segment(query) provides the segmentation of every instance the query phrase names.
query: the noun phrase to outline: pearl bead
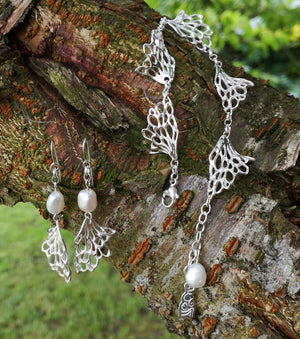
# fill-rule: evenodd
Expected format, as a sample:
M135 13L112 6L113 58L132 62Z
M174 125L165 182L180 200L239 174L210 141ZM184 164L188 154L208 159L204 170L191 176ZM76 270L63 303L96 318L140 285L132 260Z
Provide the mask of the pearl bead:
M195 263L190 266L189 266L185 275L185 278L188 285L192 288L197 288L202 287L205 285L206 281L206 272L204 266L199 263Z
M95 191L91 189L84 189L79 192L77 200L78 201L78 205L81 210L85 212L91 212L95 210L97 206L97 199Z
M64 202L64 198L61 192L57 191L53 191L48 197L46 206L49 213L54 214L52 215L59 214L63 209L65 204Z

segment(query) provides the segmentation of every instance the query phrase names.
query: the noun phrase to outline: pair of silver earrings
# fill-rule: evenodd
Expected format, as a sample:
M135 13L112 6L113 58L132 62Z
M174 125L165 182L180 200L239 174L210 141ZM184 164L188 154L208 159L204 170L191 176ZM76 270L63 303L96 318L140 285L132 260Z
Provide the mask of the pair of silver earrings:
M206 272L204 267L198 262L201 249L201 238L206 226L207 215L211 212L211 199L225 189L229 189L238 174L248 174L249 170L247 163L256 160L252 157L240 155L232 146L229 139L231 131L233 109L238 108L239 102L246 99L247 87L255 85L250 81L245 79L231 77L223 71L221 62L211 48L211 37L213 33L209 26L203 22L203 15L188 15L182 10L173 21L163 17L158 27L151 32L151 43L144 44L143 48L146 58L143 63L136 71L143 75L147 75L164 86L162 93L162 100L149 110L147 118L148 126L142 130L143 137L151 141L150 153L165 153L171 158L170 165L171 165L170 186L163 194L162 202L165 207L171 207L178 197L177 189L178 171L177 141L179 132L174 114L174 110L169 94L175 74L175 60L169 53L164 43L163 32L167 24L179 35L191 43L201 52L207 53L209 58L214 64L216 70L214 80L215 87L222 101L222 105L226 116L224 123L224 130L217 143L209 155L209 176L207 188L207 198L201 207L201 211L195 229L195 237L188 255L188 262L184 269L185 277L184 290L179 307L179 316L194 318L195 310L193 293L196 288L203 287L206 282Z
M75 253L74 264L76 272L94 271L102 257L110 257L110 251L106 244L109 239L115 232L113 229L100 226L93 218L92 212L97 208L97 199L96 192L91 187L93 184L93 179L89 148L85 138L82 145L83 151L83 159L82 164L84 169L83 176L85 184L85 188L79 192L77 198L78 206L84 213L84 219L79 231L74 240ZM55 271L69 283L71 279L71 274L70 261L67 247L61 235L60 228L60 222L62 218L62 212L65 206L63 194L59 191L57 187L61 180L61 171L54 142L51 140L50 151L51 149L52 162L50 168L52 172L52 176L51 180L54 186L54 191L52 191L48 197L46 207L56 225L48 229L48 238L42 245L42 250L47 256L50 267Z

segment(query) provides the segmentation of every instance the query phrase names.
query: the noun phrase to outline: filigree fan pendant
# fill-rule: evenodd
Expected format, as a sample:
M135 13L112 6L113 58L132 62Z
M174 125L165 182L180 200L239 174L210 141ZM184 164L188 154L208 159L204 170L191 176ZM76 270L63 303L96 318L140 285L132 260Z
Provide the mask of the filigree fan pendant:
M74 241L75 247L75 254L74 263L76 272L94 271L98 264L101 258L110 256L110 251L106 244L106 243L110 238L116 231L110 228L100 226L100 225L93 220L86 218L83 222L80 230Z
M169 20L168 23L175 31L178 35L184 38L189 40L193 44L200 50L205 52L209 50L211 46L211 37L213 34L213 32L208 25L203 22L203 16L196 14L192 15L188 15L182 10L174 20Z
M56 226L52 227L53 228L48 229L48 238L42 245L41 249L46 255L48 259L49 264L52 270L57 271L58 274L65 279L66 282L69 283L71 279L71 270L69 262L69 257L67 248L65 243L61 235L59 222L56 222Z
M222 106L226 113L230 113L236 108L237 108L240 102L246 99L247 91L247 87L255 86L252 82L246 79L240 78L234 78L226 74L224 71L217 69L215 77L215 84L217 91L219 95L222 100Z
M148 123L147 128L142 130L142 133L145 138L151 141L151 146L150 153L154 154L157 153L163 153L169 155L173 159L177 159L177 148L178 132L177 123L175 118L173 114L173 108L170 104L169 110L167 105L162 105L158 104L154 108L150 108L147 119ZM163 111L158 110L160 106L163 106Z
M146 58L141 66L136 69L137 72L143 75L147 75L156 81L162 84L172 82L175 74L175 60L169 53L165 46L164 41L162 35L162 33L155 30L151 34L151 42L148 44L144 44L143 48Z
M238 173L248 175L249 169L247 162L256 160L254 158L247 156L240 155L232 146L227 136L222 135L214 148L210 154L209 159L209 173L208 194L211 198L217 194L218 194L224 189L228 189L233 183Z

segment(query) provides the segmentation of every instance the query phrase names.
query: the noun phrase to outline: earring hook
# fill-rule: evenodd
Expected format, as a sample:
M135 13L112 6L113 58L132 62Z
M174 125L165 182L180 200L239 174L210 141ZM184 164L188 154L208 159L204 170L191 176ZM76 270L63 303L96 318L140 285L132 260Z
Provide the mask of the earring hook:
M50 147L51 154L52 160L52 162L58 166L59 166L59 163L56 150L55 143L54 144L53 140L51 140Z
M88 142L85 137L82 144L83 152L83 160L84 162L88 162L90 164L91 159L90 156L89 146Z

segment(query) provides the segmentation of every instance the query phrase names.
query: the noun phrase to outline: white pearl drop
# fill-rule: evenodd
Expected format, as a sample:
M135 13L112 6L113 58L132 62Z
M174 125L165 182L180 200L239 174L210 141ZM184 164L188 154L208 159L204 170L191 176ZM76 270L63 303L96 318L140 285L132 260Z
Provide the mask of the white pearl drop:
M64 198L61 192L59 191L53 191L48 197L46 206L49 213L54 214L52 215L58 214L62 211L65 205L64 200Z
M97 197L95 191L91 189L84 189L79 192L77 200L78 201L78 205L81 210L85 212L91 212L95 210L97 206Z
M197 288L202 287L205 285L206 281L206 277L207 277L205 269L200 263L195 263L190 266L189 266L185 275L185 278L188 285L192 288Z

